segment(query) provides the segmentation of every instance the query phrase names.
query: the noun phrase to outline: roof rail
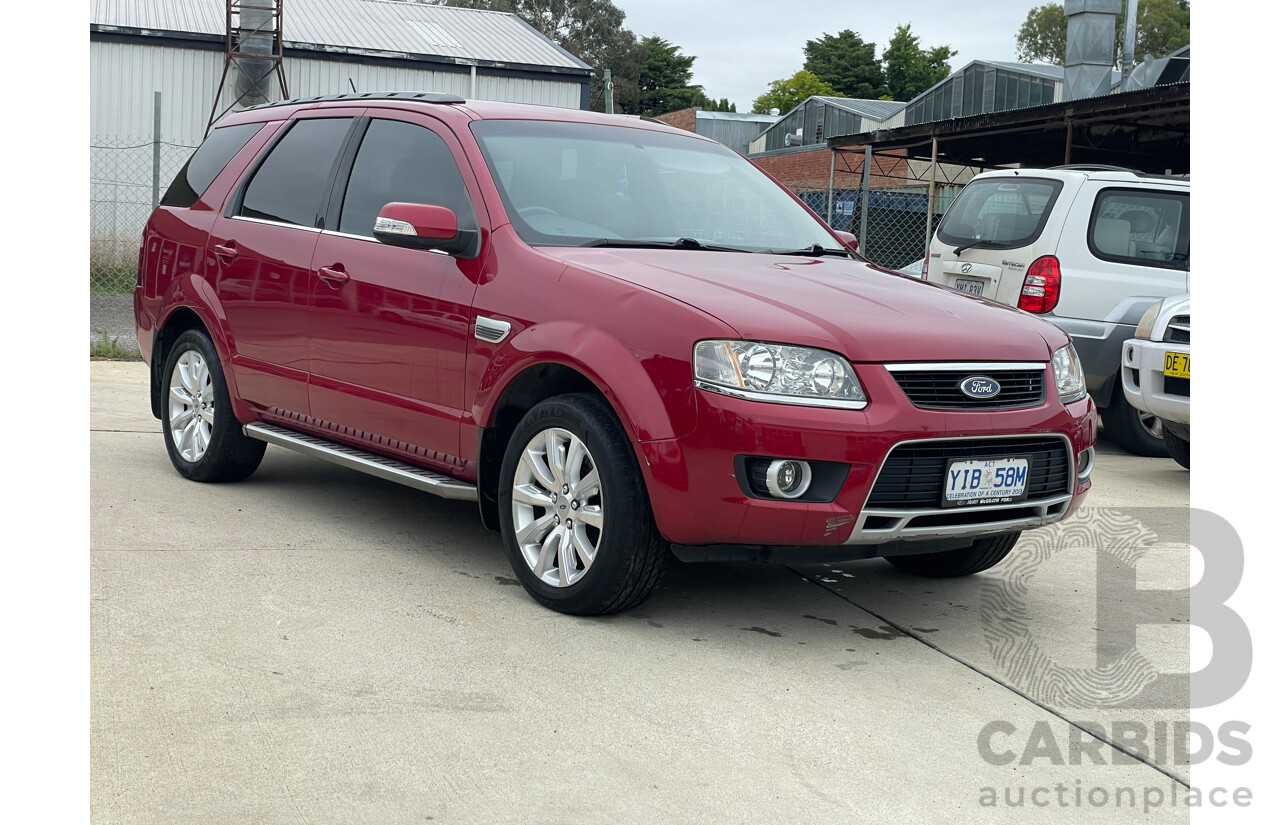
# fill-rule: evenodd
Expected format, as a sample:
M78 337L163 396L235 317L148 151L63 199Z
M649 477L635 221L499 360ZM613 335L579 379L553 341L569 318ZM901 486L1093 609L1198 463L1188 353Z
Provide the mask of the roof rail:
M333 101L388 100L405 100L439 104L461 104L466 102L465 98L455 95L429 92L395 91L385 92L350 93L299 98L270 102L247 108L245 111L249 111L281 106Z
M1099 164L1070 164L1047 167L1054 170L1094 171L1101 171L1124 172L1138 173L1139 170L1131 168L1113 165Z

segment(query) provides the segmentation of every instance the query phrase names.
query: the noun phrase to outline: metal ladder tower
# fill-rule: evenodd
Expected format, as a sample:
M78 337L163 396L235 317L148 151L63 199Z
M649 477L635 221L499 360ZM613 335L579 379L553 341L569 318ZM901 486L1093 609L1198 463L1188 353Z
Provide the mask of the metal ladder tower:
M249 106L267 102L271 99L271 78L273 74L278 78L281 99L287 99L289 95L283 68L282 0L226 0L226 35L224 49L224 66L205 132L206 137L216 121L238 106ZM219 111L219 105L230 76L237 95L229 105Z

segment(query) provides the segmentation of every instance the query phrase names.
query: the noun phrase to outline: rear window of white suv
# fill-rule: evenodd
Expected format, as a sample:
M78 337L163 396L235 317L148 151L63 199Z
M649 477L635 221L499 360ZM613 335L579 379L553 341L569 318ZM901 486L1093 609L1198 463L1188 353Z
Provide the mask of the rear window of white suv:
M1022 247L1034 242L1040 235L1063 184L1053 179L1001 177L987 180L974 180L967 184L946 214L937 233L938 238L947 244L980 246L986 243L1004 248Z

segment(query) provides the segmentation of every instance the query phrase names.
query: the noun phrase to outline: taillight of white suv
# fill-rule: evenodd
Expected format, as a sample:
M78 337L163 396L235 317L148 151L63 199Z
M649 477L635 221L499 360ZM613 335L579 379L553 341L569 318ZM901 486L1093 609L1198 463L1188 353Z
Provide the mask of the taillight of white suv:
M1041 314L1050 312L1057 306L1060 294L1061 282L1061 271L1058 259L1053 254L1037 258L1029 267L1022 287L1017 305L1019 309L1032 313Z

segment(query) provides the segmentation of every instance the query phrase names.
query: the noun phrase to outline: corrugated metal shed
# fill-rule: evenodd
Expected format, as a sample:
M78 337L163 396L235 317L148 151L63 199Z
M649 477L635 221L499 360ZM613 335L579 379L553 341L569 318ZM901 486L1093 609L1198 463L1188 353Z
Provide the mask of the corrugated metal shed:
M592 68L512 14L442 6L367 0L287 0L283 8L282 23L286 52L291 49L408 59L422 59L494 66L519 66L554 72L566 70L579 74ZM91 32L161 36L167 34L211 37L221 41L226 29L224 0L91 0L90 18Z
M782 117L763 133L763 151L774 151L797 147L823 144L830 137L858 133L874 127L885 119L901 111L907 104L900 102L823 96L811 96ZM756 140L755 145L762 145Z
M750 143L771 125L779 120L778 116L750 113L714 112L698 110L696 114L696 128L697 134L713 139L742 154L746 154Z

